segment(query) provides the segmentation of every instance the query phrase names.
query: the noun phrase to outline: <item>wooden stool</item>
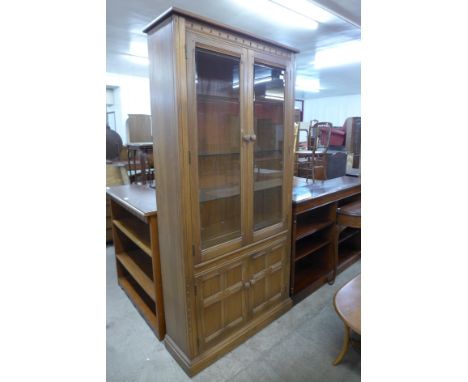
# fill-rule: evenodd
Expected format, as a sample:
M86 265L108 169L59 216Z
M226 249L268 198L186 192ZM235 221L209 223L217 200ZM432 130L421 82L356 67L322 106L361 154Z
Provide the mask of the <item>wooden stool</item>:
M337 273L339 250L339 245L340 233L347 227L361 229L361 201L357 200L346 204L341 206L337 208L336 221L335 255L334 262L333 273L329 283L331 285L334 283Z
M343 205L337 209L337 219L336 221L337 225L342 226L356 228L361 228L361 201L359 200Z

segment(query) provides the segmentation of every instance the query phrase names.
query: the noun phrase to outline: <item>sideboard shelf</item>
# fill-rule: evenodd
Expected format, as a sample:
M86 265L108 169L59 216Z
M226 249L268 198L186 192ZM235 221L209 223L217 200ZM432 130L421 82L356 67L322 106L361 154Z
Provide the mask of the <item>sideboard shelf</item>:
M291 278L290 291L291 296L296 303L304 298L327 282L333 283L335 275L345 269L360 258L360 229L345 228L339 235L336 223L337 208L341 205L360 198L360 178L344 177L309 183L300 178L294 178L292 216Z

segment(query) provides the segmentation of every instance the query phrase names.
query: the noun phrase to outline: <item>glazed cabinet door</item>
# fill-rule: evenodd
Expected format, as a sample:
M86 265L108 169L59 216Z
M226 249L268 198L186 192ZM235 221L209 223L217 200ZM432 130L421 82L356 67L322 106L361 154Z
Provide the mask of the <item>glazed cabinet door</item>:
M245 111L243 63L246 55L246 49L225 43L215 38L210 38L187 32L187 62L188 122L192 219L195 263L201 262L241 247L244 241L245 197L245 157L244 149L245 143L242 138L244 124L243 120Z
M287 253L288 253L287 242L279 243L268 249L251 255L249 261L249 268L248 272L249 276L248 284L249 296L249 312L252 318L268 309L283 299L287 296L287 289L288 273L286 269Z
M293 160L290 156L291 145L293 133L292 111L292 71L289 61L284 58L258 53L250 52L249 58L253 83L253 133L253 163L251 164L253 172L253 218L252 227L254 240L262 239L274 233L287 229L287 214L290 207L290 184L292 180L292 166L287 166Z
M242 261L213 272L196 280L197 302L197 315L199 339L198 345L200 352L212 346L243 325L244 325L247 319L247 291L245 283L246 278L246 261Z

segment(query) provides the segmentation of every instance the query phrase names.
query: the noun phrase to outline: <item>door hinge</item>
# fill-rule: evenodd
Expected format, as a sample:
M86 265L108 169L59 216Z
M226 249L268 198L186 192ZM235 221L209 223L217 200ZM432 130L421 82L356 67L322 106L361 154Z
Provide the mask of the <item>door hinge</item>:
M192 255L194 258L195 254L195 245L192 245Z

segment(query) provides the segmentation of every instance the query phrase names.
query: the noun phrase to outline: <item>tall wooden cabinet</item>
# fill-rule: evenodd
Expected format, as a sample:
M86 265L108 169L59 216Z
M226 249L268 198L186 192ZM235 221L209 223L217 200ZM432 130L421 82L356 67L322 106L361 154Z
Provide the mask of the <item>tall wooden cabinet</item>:
M147 27L150 64L151 100L157 181L157 195L161 261L167 332L165 341L167 348L189 375L195 374L269 323L292 306L288 294L290 259L290 238L293 148L294 50L209 21L179 9L171 8Z

